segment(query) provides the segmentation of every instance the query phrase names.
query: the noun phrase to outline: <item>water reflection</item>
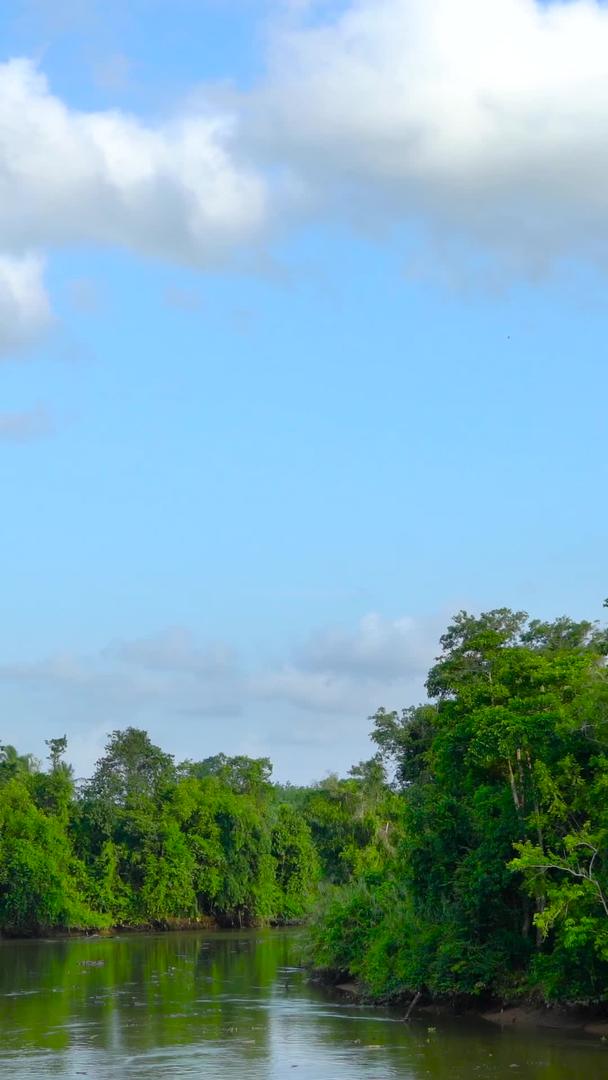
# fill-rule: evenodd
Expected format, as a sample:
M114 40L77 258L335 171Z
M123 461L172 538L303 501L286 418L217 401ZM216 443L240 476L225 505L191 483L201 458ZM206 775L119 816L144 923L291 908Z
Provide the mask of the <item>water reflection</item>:
M278 1080L293 1076L298 1080L402 1080L525 1077L529 1080L603 1080L608 1074L608 1048L598 1040L575 1039L549 1033L505 1031L458 1021L434 1023L438 1030L430 1032L425 1021L404 1025L395 1013L351 1005L311 985L294 963L297 952L294 934L271 932L191 934L82 939L69 941L0 943L0 1075L21 1080L88 1076L97 1080L162 1077L183 1078L208 1076L218 1080Z

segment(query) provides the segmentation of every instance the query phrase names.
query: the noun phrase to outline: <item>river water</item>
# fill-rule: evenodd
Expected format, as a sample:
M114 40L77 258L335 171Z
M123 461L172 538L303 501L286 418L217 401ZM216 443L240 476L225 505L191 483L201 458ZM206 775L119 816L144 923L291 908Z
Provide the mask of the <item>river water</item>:
M550 1080L606 1080L608 1076L608 1045L595 1038L538 1031L503 1030L482 1022L419 1019L404 1025L397 1012L354 1005L311 984L298 966L298 934L275 931L239 933L140 935L41 942L0 942L0 1076L17 1080L63 1080L86 1076L94 1080L149 1080L153 1078L212 1080L307 1080L456 1080L460 1078Z

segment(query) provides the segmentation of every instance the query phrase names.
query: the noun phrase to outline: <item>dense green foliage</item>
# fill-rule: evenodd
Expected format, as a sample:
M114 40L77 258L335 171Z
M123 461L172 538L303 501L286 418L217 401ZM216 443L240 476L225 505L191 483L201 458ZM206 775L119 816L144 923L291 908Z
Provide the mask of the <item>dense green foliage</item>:
M43 770L31 756L20 756L12 746L0 747L0 933L35 934L44 930L94 927L179 925L205 919L232 926L302 920L318 898L321 882L343 883L382 866L394 842L397 798L388 789L381 759L355 767L345 781L332 776L312 788L273 784L270 760L217 755L198 762L176 764L139 729L113 732L90 780L77 786L65 761L66 738L49 740L49 765Z
M178 925L207 920L234 926L302 920L316 904L309 942L316 967L358 978L370 994L381 998L427 993L446 997L536 994L546 1000L608 1001L608 632L589 622L531 620L523 613L500 609L475 618L461 611L441 639L442 653L427 677L429 703L397 712L378 711L373 718L376 756L352 769L346 780L331 776L310 788L272 784L269 760L219 756L177 764L139 729L113 732L90 780L77 786L65 759L66 739L50 739L47 767L9 746L0 747L0 933L25 934L56 928Z
M319 864L308 823L270 782L271 767L267 759L217 757L175 766L172 757L152 744L145 732L130 728L112 735L91 779L78 788L65 762L66 739L49 740L49 767L43 771L31 757L19 756L12 746L0 747L0 931L13 934L36 933L51 929L169 925L212 919L228 926L301 919L309 910L318 890Z
M375 715L373 736L383 762L392 769L396 844L377 850L381 866L365 860L348 882L327 895L310 933L316 966L358 977L373 996L386 997L426 992L436 996L537 994L547 1000L603 1001L608 999L608 717L607 634L596 625L562 618L552 623L529 621L526 615L502 609L475 618L460 612L441 640L443 652L428 675L427 690L434 703L392 714L381 710Z

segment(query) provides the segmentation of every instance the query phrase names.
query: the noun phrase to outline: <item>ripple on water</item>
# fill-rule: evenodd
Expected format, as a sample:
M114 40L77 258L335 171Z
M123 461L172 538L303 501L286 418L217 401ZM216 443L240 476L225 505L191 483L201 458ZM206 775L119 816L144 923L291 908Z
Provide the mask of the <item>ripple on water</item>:
M394 1012L336 998L307 983L288 933L136 935L95 942L95 958L105 961L94 969L81 966L91 955L90 942L50 942L44 949L24 943L1 943L0 954L0 1077L5 1080L71 1080L80 1075L95 1080L254 1080L362 1080L462 1080L505 1080L517 1074L529 1080L606 1080L608 1073L607 1047L596 1040L570 1039L558 1033L503 1032L487 1025L437 1020L434 1032L423 1022L405 1025Z

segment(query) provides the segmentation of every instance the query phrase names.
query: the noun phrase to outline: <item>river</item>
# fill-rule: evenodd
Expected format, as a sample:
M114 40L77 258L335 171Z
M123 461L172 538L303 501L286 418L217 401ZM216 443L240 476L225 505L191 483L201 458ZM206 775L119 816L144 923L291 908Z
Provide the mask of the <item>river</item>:
M147 1080L151 1078L229 1080L410 1080L504 1079L516 1076L532 1080L604 1080L608 1075L608 1045L595 1038L532 1030L503 1030L481 1021L417 1019L405 1025L394 1011L355 1005L310 983L298 965L298 935L277 931L185 933L27 942L0 942L0 1075L11 1080L75 1080L78 1076L99 1080Z

